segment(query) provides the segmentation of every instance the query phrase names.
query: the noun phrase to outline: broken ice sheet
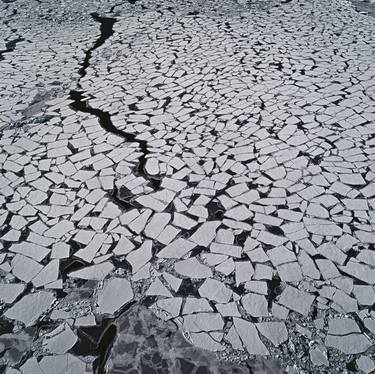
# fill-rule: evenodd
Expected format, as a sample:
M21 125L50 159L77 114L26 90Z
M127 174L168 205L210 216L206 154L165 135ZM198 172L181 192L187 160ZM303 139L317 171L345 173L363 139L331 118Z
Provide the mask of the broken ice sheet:
M90 28L79 27L80 38L74 38L74 19L69 18L69 33L62 32L65 22L56 22L60 32L48 32L43 44L53 47L56 62L62 53L64 69L45 58L37 59L42 74L36 78L29 68L36 53L26 53L37 44L23 42L3 56L5 93L11 92L0 104L0 123L11 127L2 131L0 142L0 191L2 236L0 270L6 284L0 294L5 294L4 312L38 287L59 288L71 295L74 287L98 287L93 299L110 295L110 301L92 306L98 320L102 314L116 313L128 305L120 296L113 300L110 273L139 285L153 303L158 302L174 316L202 313L220 313L227 325L215 331L197 331L190 334L194 344L221 350L222 338L236 348L251 340L238 334L246 331L257 343L256 334L268 348L286 338L282 322L286 324L291 348L298 331L309 338L304 322L317 312L323 322L320 333L328 329L329 342L342 348L325 356L324 336L315 336L309 351L314 365L339 365L346 360L341 339L365 333L342 325L335 329L333 314L348 313L364 323L358 326L374 332L372 305L374 301L373 214L374 200L372 81L371 56L367 47L372 45L373 22L341 2L314 1L314 23L328 32L308 39L310 4L304 0L270 8L266 15L254 8L248 23L245 0L234 3L236 16L230 18L233 4L201 2L199 16L182 4L173 4L178 18L159 6L157 17L133 5L130 24L126 4L117 5L112 15L93 23L90 14L97 6L81 15L90 19ZM84 50L89 58L99 39L105 42L106 53L92 53L95 59L78 79L85 113L77 107L79 100L56 99L44 104L39 88L52 76L64 85L69 81ZM6 4L4 20L9 18L21 37L25 30L17 21L29 4L21 0ZM123 53L123 42L146 22L149 30L140 44L127 46L126 58L111 59L111 54ZM277 36L277 56L259 40L257 30L271 26ZM350 24L350 32L340 33L338 50L326 47L337 26L337 17ZM296 354L286 355L291 368L296 363L309 371L307 350L303 360ZM111 134L99 125L99 112L122 131ZM26 123L41 106L48 116L46 123ZM231 317L246 318L255 326L236 330ZM47 1L26 14L42 22ZM59 360L37 358L34 367L50 362L45 371L50 373ZM95 325L95 317L79 303L88 318L75 323ZM105 33L105 23L116 22L113 37ZM73 313L54 310L54 317L75 318ZM193 26L195 36L187 43L184 38L188 27ZM166 44L176 53L171 59L162 55ZM369 370L369 362L354 357L359 368ZM226 45L229 37L243 56L239 56ZM282 348L271 347L273 355L285 354ZM149 48L156 31L158 38L150 55ZM140 248L151 238L151 251ZM76 2L71 2L68 11L75 12ZM207 14L203 29L198 21ZM15 287L12 282L23 282L27 286ZM23 59L13 55L21 48ZM65 361L73 361L75 357L63 355ZM76 360L78 373L85 371ZM124 142L120 132L130 134ZM11 74L15 67L23 74ZM17 14L11 13L20 1ZM135 274L129 274L129 262ZM53 12L58 21L60 12ZM29 29L35 40L39 37Z

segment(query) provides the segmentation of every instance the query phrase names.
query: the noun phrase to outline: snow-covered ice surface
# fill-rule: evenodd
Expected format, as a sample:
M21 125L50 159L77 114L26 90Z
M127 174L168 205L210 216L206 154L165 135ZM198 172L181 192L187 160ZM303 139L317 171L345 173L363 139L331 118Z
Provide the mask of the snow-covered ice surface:
M113 1L1 0L0 13L0 374L111 373L215 374L220 373L372 373L375 369L375 23L372 1L279 0Z

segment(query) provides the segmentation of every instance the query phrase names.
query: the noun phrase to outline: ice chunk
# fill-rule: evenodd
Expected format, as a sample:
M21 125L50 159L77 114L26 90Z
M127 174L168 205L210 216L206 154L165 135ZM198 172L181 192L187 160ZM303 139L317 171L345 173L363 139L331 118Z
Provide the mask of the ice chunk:
M89 280L103 280L114 268L113 264L107 261L105 262L86 267L82 269L74 271L68 274L69 276L73 278L77 278Z
M135 273L148 262L152 257L152 241L150 240L146 240L138 249L133 251L129 254L128 254L126 258L129 263L131 264L132 268L132 273L134 274Z
M226 347L222 345L216 341L208 334L204 332L200 332L198 333L191 333L190 336L193 344L198 347L212 351L223 351Z
M21 283L11 283L13 284L7 283L9 284L0 284L0 300L5 303L9 304L13 303L16 298L22 293L25 288L25 284Z
M365 335L361 334L352 334L348 335L342 336L331 335L327 335L325 342L326 347L332 347L337 349L346 354L356 354L365 352L368 348L372 346L371 342L368 339Z
M198 313L194 314L186 315L183 317L184 321L184 326L189 332L214 331L216 330L221 331L224 326L224 321L219 313Z
M4 313L5 317L19 321L23 323L27 326L31 326L35 324L41 315L47 311L55 300L54 294L44 291L39 292L33 293L25 296Z
M209 278L201 286L198 291L201 296L214 301L221 303L228 303L232 295L232 291L228 288L221 282L215 279Z
M33 278L32 282L34 286L35 287L39 287L44 286L49 283L51 283L57 280L59 273L59 261L60 260L56 259L51 261L41 270L37 276Z
M258 323L257 322L256 327L261 334L271 341L274 346L278 346L283 342L287 340L288 336L288 332L287 330L284 322L261 322L263 323Z
M267 300L265 296L252 293L247 293L249 294L244 295L241 299L242 304L247 313L254 317L265 317L269 315L268 310L268 304Z
M120 278L113 278L107 281L106 281L102 289L98 291L97 305L96 312L99 314L108 314L113 315L125 305L131 301L134 296L130 282L126 279Z
M175 269L176 272L184 276L192 278L208 278L212 276L212 272L210 268L208 266L201 264L194 256L193 258L189 258L178 262L174 265Z
M308 292L301 291L296 288L289 286L287 286L282 293L279 300L279 303L285 306L290 309L295 311L303 315L307 316L310 310L310 308L315 298L315 297L307 293Z
M235 328L249 354L258 355L270 355L268 350L259 337L257 330L254 324L239 318L233 318Z
M67 322L62 324L55 329L49 333L45 334L43 337L43 346L49 353L58 354L63 354L65 353L74 346L78 339L76 335L75 335Z
M217 221L209 221L211 222L206 222L201 225L194 233L190 238L190 240L198 245L205 246L207 247L214 239L216 235L216 231L219 226L220 226L221 222Z
M157 257L162 258L180 258L187 254L189 252L197 245L185 239L181 238L180 238L165 246L157 255Z
M12 271L13 275L25 282L30 282L44 267L37 262L27 257L17 254L16 254L11 263Z

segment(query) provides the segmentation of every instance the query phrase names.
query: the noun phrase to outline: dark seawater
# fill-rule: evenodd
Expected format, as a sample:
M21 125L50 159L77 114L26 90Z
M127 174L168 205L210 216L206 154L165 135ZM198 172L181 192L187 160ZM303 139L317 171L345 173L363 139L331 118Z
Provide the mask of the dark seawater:
M351 0L356 10L362 13L367 14L371 16L375 17L375 1L373 0Z
M118 333L114 341L107 361L106 368L108 374L278 374L282 372L273 360L245 361L241 363L238 359L231 362L220 358L214 353L192 346L183 336L181 332L175 324L169 321L163 321L156 317L152 311L141 305L137 304L121 315L112 323L116 328Z

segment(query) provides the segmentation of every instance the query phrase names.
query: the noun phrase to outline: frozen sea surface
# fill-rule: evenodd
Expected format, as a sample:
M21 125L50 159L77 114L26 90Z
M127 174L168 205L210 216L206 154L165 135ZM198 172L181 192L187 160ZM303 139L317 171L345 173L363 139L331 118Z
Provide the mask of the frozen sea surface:
M334 0L248 1L73 1L1 0L0 13L0 372L8 374L107 373L180 373L184 374L251 373L372 373L375 369L375 79L375 22L372 2Z

